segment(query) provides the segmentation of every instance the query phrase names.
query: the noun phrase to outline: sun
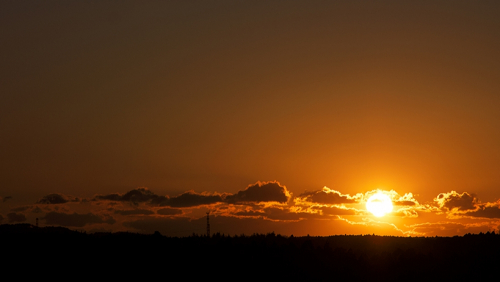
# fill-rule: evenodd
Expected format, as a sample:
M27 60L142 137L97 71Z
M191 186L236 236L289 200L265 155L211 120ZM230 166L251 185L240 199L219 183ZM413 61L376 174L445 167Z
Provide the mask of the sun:
M393 205L391 200L389 196L381 192L377 192L377 193L371 196L368 200L366 204L366 206L367 210L377 217L381 217L389 213L393 210Z

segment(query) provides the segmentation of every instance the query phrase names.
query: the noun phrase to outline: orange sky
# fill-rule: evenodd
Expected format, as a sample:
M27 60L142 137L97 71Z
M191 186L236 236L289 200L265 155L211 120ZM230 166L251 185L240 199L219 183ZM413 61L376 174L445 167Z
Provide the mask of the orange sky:
M0 223L33 222L37 216L42 224L53 224L89 230L152 232L186 235L203 232L205 211L213 210L213 231L233 234L276 231L280 233L321 235L370 233L398 235L456 235L498 229L500 189L500 5L495 1L331 1L188 1L151 3L54 1L49 3L6 1L0 3L0 196ZM392 191L393 201L411 193L413 206L399 206L391 215L377 219L363 210L367 195L377 189ZM171 203L123 198L128 191L141 191L170 200L190 196L206 200L175 208ZM353 203L296 202L308 193L360 196ZM260 182L276 181L283 190L258 190L254 201L228 200L248 191ZM271 192L288 194L284 203L265 196ZM98 197L116 194L114 200Z

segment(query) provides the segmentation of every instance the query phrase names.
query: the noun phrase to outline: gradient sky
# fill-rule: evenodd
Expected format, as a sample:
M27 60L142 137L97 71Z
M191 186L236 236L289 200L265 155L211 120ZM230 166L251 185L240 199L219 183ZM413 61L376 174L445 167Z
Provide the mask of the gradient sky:
M151 232L180 236L204 232L204 212L213 211L212 231L233 234L276 231L283 234L316 235L373 233L403 236L461 235L500 228L500 3L494 1L72 1L0 1L0 219L2 223L33 222L38 216L41 225L58 225L87 230ZM397 204L393 214L377 219L363 209L367 198L378 189L386 191Z

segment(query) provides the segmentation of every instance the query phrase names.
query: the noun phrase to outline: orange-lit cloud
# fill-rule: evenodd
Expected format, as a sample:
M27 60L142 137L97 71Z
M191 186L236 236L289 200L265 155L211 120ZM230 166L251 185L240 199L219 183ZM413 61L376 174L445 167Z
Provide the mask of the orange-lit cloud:
M423 205L418 202L414 197L413 193L408 193L401 195L397 192L393 190L387 191L377 189L370 191L366 192L363 196L363 201L365 201L373 195L377 193L382 193L388 196L391 200L394 206L394 211L390 214L398 216L405 218L414 218L418 217L418 211L426 211L429 209L428 205Z
M495 224L491 222L464 223L461 222L451 221L440 222L427 222L423 223L415 224L408 226L411 230L410 232L415 235L422 236L447 236L462 235L468 233L473 233L486 232L495 229Z
M186 230L202 230L206 224L206 212L209 211L213 230L230 230L215 223L232 223L235 230L264 230L273 231L273 225L294 234L292 226L308 226L320 232L324 229L336 232L336 227L342 226L353 232L377 233L401 236L413 236L442 235L454 233L463 234L477 230L484 231L498 229L500 214L500 202L482 203L472 194L467 192L459 193L453 191L439 194L431 203L420 203L413 193L400 194L394 190L386 191L378 189L351 195L326 187L312 192L305 192L294 198L285 186L276 181L253 183L236 193L198 192L191 190L175 196L157 194L145 187L140 187L127 192L98 195L88 199L53 193L43 197L34 205L12 206L6 220L10 222L27 222L39 217L41 225L56 225L87 230L139 231L144 232L158 229L171 235L180 234L187 235ZM394 205L394 211L382 218L374 219L365 207L365 202L371 195L381 192L390 197Z
M399 209L393 213L394 215L399 216L412 218L416 218L418 217L418 213L417 212L415 209L407 208L401 208L403 209Z
M395 195L392 200L393 200L393 204L397 206L419 206L419 202L415 199L412 193L406 193L405 195L401 196L400 197L394 190Z
M451 210L453 209L462 211L465 210L475 210L475 205L479 202L475 195L464 192L462 194L452 191L448 193L442 193L437 196L434 200L439 206L441 208L445 210Z
M388 222L380 221L367 218L364 218L360 221L356 221L350 220L342 216L337 216L337 219L345 222L349 224L349 225L358 226L363 226L367 228L378 228L376 229L384 228L388 228L396 232L397 234L401 235L405 235L408 233L398 228L395 224Z
M362 199L362 195L358 194L354 196L346 195L348 194L343 194L338 191L325 187L321 190L319 190L310 192L306 192L301 194L294 199L295 203L299 205L302 204L316 204L331 205L344 204L355 203Z

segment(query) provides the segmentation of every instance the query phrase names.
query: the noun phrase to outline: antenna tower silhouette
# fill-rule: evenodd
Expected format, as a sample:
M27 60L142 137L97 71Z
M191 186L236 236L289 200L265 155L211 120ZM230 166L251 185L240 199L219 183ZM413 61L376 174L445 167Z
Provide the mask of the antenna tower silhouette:
M207 217L207 237L210 237L210 230L209 215L210 211L208 211L207 213L206 211Z

